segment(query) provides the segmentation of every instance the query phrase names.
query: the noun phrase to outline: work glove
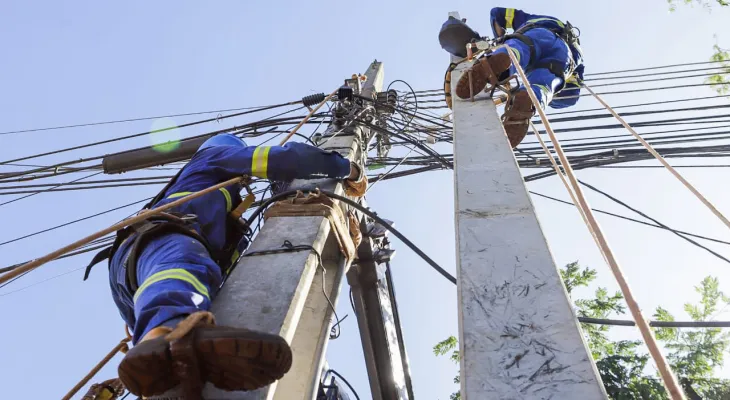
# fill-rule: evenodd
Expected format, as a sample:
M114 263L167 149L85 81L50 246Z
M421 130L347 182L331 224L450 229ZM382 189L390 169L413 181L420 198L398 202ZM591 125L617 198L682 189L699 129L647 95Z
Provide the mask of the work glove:
M352 211L348 214L349 226L349 232L354 244L356 250L362 242L362 234L359 226L359 222L355 213Z
M367 189L368 183L367 177L366 177L362 168L357 164L351 163L352 167L358 171L357 177L353 178L349 179L349 178L344 181L345 185L345 192L348 196L355 197L363 197Z

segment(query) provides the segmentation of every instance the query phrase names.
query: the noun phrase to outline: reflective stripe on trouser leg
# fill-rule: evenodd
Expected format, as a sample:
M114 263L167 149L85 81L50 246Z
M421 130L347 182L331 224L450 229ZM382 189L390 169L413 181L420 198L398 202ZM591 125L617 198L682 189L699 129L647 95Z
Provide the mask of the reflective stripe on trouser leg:
M150 286L165 280L177 280L190 284L197 293L204 296L210 300L210 296L208 290L196 277L184 269L178 268L174 268L172 269L166 270L155 273L145 280L135 293L134 299L135 303L137 300L144 292Z
M143 284L135 295L134 300L134 309L137 323L134 329L134 336L135 342L141 338L150 330L171 320L177 321L186 316L197 311L209 310L212 305L208 287L188 271L201 270L207 269L203 266L190 264L186 265L175 264L175 268L155 274L148 279ZM181 274L180 271L187 271Z
M222 280L220 267L213 261L204 245L191 237L180 234L168 234L151 240L143 249L137 261L137 275L140 286L133 297L125 290L115 292L115 301L123 315L133 315L132 327L134 344L151 329L161 325L172 326L180 319L194 312L209 310ZM125 283L126 273L115 273L117 288ZM113 265L113 271L119 270L118 265Z

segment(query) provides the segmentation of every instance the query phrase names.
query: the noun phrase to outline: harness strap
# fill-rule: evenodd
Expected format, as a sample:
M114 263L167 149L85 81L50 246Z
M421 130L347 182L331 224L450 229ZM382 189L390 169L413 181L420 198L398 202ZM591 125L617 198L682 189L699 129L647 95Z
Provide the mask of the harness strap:
M188 236L198 241L203 244L211 255L214 256L205 238L196 231L191 228L183 219L176 220L148 221L135 228L135 237L124 262L127 274L127 284L130 291L133 295L138 290L139 284L137 277L137 261L146 244L151 240L165 234L176 233Z
M229 192L224 187L220 189L226 200L230 220L226 222L226 237L230 240L231 224L237 232L241 232L230 241L236 241L218 252L213 251L205 237L189 226L191 221L195 219L195 215L188 215L182 216L175 213L163 213L150 219L118 231L113 245L104 249L97 253L85 269L83 280L87 280L93 267L105 259L110 261L123 242L135 235L125 262L128 274L127 279L130 290L134 293L139 287L136 274L136 262L143 247L152 239L168 233L177 233L189 236L203 244L215 262L225 269L228 263L233 263L240 256L236 249L244 235L247 227L240 220L241 216L255 201L255 196L250 188L248 178L241 183L249 193L232 211L233 201ZM164 198L165 193L179 177L181 169L178 173L168 184L144 209L148 209ZM182 197L190 193L184 192L171 194L168 198ZM233 251L233 258L229 256Z
M129 239L133 241L124 262L127 270L127 284L132 294L138 289L137 270L137 260L143 248L150 240L163 234L176 233L186 235L202 243L210 253L215 261L218 257L211 249L206 239L191 227L190 223L194 218L187 216L180 216L170 213L161 213L152 219L135 224L117 232L117 237L113 245L97 253L85 270L84 280L88 279L92 267L104 260L112 258L123 242Z
M83 280L87 280L91 271L92 267L104 260L109 259L112 255L114 248L111 246L104 249L97 253L91 261L87 266L84 273Z
M509 39L515 39L521 41L526 44L529 48L530 52L530 60L536 60L536 48L533 40L522 32L522 28L512 34L506 35L502 37L501 41L502 43Z
M549 70L553 74L563 79L563 87L566 81L566 71L563 69L561 64L554 61L548 62L541 62L535 65L534 69L544 68ZM556 92L558 91L560 90L556 90Z

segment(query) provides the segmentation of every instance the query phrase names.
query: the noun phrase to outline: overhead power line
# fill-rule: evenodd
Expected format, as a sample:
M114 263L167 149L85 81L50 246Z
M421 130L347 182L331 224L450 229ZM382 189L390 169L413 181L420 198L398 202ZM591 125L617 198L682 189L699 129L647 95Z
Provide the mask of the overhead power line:
M176 129L188 127L235 117L290 105L292 102L288 102L246 111L230 114L223 116L196 121L174 126L153 130L138 133L110 139L85 144L33 155L13 159L0 162L0 165L9 163L13 163L30 159L81 149L128 139L155 133L159 133ZM234 128L230 128L225 131L233 129Z
M169 118L198 115L246 110L256 110L264 108L269 106L259 106L255 107L248 107L234 108L215 110L195 112L163 115L147 117L142 117L105 121L67 125L39 128L35 128L0 132L0 135L5 135L19 133L35 132L42 131L55 130L84 127L124 123L165 118ZM296 102L285 103L285 105L294 105L299 103L302 101L294 101Z
M136 205L150 200L150 197L120 206L101 212L85 217L74 220L49 228L19 237L9 240L2 242L0 242L0 246L15 242L21 240L54 230L70 225L103 215L115 211Z

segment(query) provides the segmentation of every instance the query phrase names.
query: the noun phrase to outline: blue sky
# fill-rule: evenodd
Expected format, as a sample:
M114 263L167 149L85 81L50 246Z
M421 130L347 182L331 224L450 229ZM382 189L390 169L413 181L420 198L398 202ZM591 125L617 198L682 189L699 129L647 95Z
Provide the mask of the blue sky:
M5 55L0 68L0 131L143 116L270 104L297 99L313 92L329 92L352 73L363 72L374 57L385 62L386 82L404 78L416 89L440 88L448 58L438 45L437 32L448 11L458 10L476 29L488 34L489 3L478 1L345 2L328 0L315 2L130 2L3 2L0 14L0 43ZM104 267L97 267L88 282L81 282L81 270L0 298L5 323L0 334L0 358L4 367L0 398L43 398L59 398L123 336L123 325L111 300ZM518 1L500 4L567 19L581 28L587 73L704 60L710 56L714 33L726 47L730 46L730 9L708 12L698 7L683 7L671 14L664 0L589 2L573 1ZM729 266L663 232L625 222L598 217L645 311L661 305L683 318L682 302L696 300L691 288L709 273L721 278L721 287L730 293ZM446 399L455 388L452 381L456 368L448 359L436 359L430 351L435 343L456 332L456 289L395 240L398 253L393 265L416 394L421 399ZM379 184L368 195L369 204L382 216L395 220L398 228L445 268L454 272L453 187L451 171L441 171ZM727 239L728 231L664 170L591 170L579 172L579 176L676 228ZM38 195L0 208L1 241L156 194L157 187L142 187ZM576 260L599 270L599 284L615 291L615 283L575 209L534 199L540 220L559 265ZM148 130L152 121L129 124L0 136L0 160ZM0 247L0 267L35 257L119 220L134 210L127 209L30 239ZM342 337L330 345L329 363L355 385L362 398L369 398L357 327L347 301L340 301L340 315L351 314L342 328ZM681 171L727 215L727 169ZM1 291L5 293L84 266L87 256L52 263ZM73 153L77 156L109 153L150 143L147 137ZM558 179L552 178L529 184L530 189L568 199ZM657 92L630 97L632 102L654 101L668 94ZM615 206L588 193L592 206L617 211ZM710 95L709 88L692 88L681 93L687 96ZM72 155L58 155L32 161L47 163L68 160ZM623 327L615 337L638 338L636 331ZM623 95L606 96L613 105L627 101ZM113 364L98 376L105 379L116 373ZM596 102L584 98L578 107L597 107ZM186 137L203 131L194 127L180 132Z

